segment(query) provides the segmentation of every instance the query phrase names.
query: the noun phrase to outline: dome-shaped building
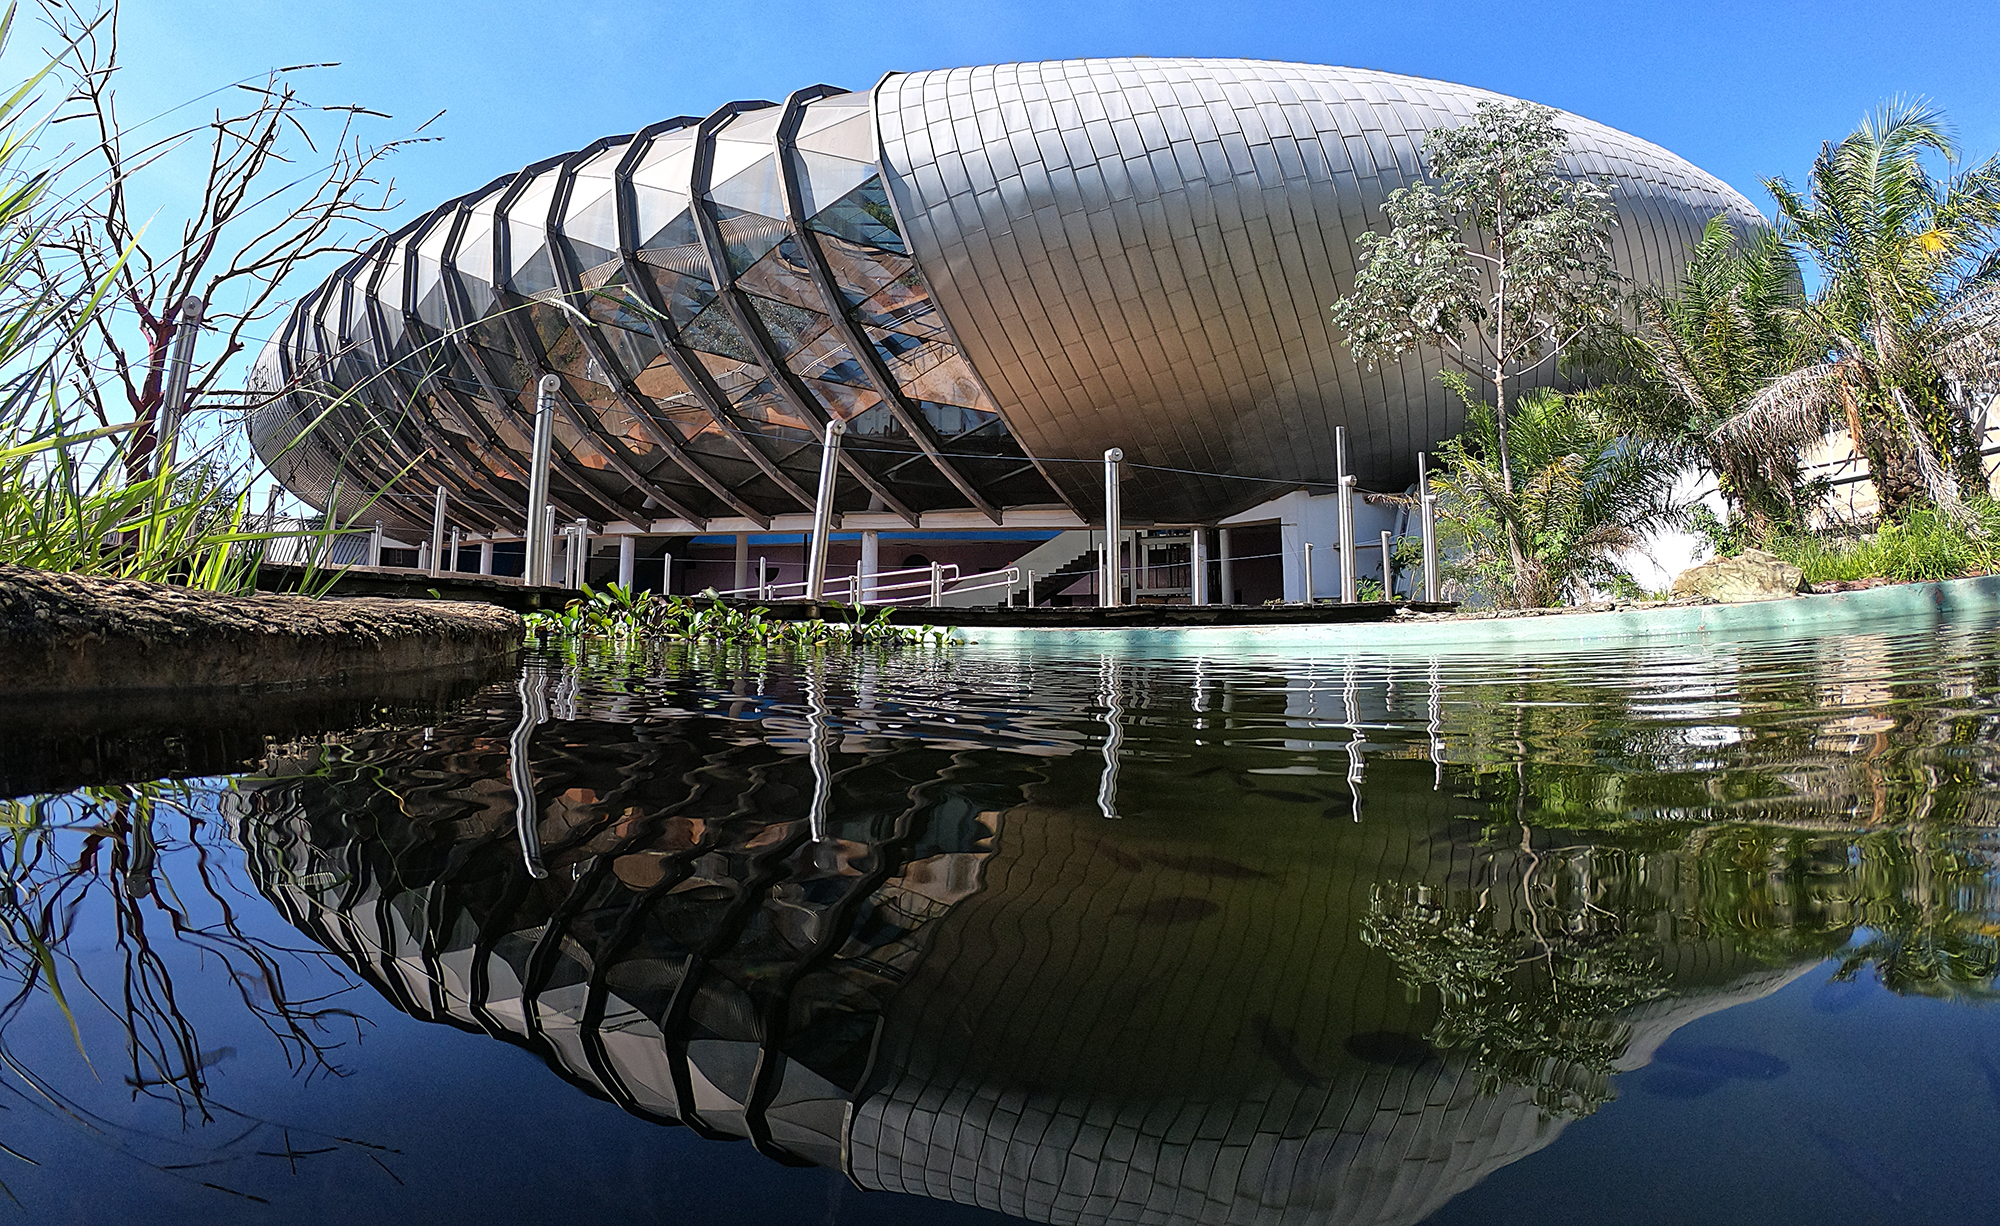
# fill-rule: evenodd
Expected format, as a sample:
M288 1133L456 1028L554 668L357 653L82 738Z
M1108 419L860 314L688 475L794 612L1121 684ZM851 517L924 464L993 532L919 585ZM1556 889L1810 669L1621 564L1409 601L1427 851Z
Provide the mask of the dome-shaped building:
M1209 523L1334 472L1334 428L1345 425L1362 486L1401 490L1414 478L1414 455L1460 427L1463 409L1430 377L1434 354L1364 370L1331 327L1328 308L1353 283L1361 234L1381 225L1384 197L1422 176L1418 150L1428 129L1463 123L1490 92L1380 72L1261 61L1116 58L893 73L867 92L812 86L782 102L731 102L704 118L678 117L535 164L439 207L387 237L305 297L258 362L254 385L272 397L251 414L251 439L289 489L322 509L338 484L343 513L380 492L373 516L428 525L433 488L454 490L454 520L489 536L520 533L536 379L560 376L551 497L563 515L660 534L745 530L811 511L823 423L847 422L839 510L870 509L899 521L1083 526L1102 514L1098 456L1117 445L1132 463L1124 499L1127 522ZM1663 148L1567 114L1574 171L1609 181L1618 213L1615 261L1634 286L1672 282L1705 223L1720 213L1746 229L1760 217L1741 195Z

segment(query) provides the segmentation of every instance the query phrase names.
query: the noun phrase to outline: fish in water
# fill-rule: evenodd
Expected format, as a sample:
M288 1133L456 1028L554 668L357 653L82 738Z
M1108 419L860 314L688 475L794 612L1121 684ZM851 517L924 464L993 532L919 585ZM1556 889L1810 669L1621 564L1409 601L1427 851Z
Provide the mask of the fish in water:
M1117 867L1126 871L1139 871L1144 867L1144 863L1140 858L1102 841L1095 841L1090 844L1093 856L1101 856Z
M1722 1079L1773 1080L1790 1072L1790 1066L1787 1062L1774 1056L1748 1049L1717 1045L1680 1046L1669 1044L1655 1053L1655 1060Z
M1191 855L1173 855L1153 853L1148 857L1161 865L1184 872L1222 879L1234 879L1238 880L1267 878L1270 874L1222 857Z
M1692 1099L1706 1095L1727 1083L1728 1078L1702 1070L1655 1065L1642 1070L1634 1079L1639 1089L1648 1095L1671 1099Z
M235 1049L229 1045L204 1053L200 1053L194 1068L180 1074L156 1078L136 1078L128 1076L124 1079L127 1085L136 1089L140 1089L177 1084L190 1081L196 1072L210 1068L235 1055Z
M1249 1020L1248 1029L1261 1054L1275 1063L1288 1079L1302 1086L1324 1088L1328 1083L1326 1079L1318 1075L1299 1053L1297 1037L1294 1032L1278 1023L1269 1014L1257 1014Z
M1220 906L1207 899L1190 896L1176 896L1155 899L1116 911L1114 915L1135 918L1140 924L1159 925L1201 921L1219 912Z
M1376 1031L1356 1034L1346 1039L1344 1046L1348 1053L1366 1062L1395 1067L1419 1067L1432 1060L1436 1054L1431 1045L1419 1037L1396 1031Z
M1891 1162L1875 1149L1833 1135L1816 1128L1809 1128L1810 1134L1840 1162L1841 1166L1885 1201L1899 1203L1904 1201L1907 1182L1894 1168Z

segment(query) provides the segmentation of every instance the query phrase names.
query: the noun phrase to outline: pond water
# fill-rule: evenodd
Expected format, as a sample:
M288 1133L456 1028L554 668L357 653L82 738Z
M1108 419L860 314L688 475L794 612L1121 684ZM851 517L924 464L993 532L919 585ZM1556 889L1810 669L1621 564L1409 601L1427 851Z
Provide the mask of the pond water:
M496 684L422 705L346 712L316 733L289 714L241 775L101 785L7 801L0 1075L0 1211L39 1221L802 1222L1307 1223L1918 1222L1991 1220L2000 1143L2000 629L1936 625L1811 639L1511 656L958 648L799 657L673 646L532 658Z

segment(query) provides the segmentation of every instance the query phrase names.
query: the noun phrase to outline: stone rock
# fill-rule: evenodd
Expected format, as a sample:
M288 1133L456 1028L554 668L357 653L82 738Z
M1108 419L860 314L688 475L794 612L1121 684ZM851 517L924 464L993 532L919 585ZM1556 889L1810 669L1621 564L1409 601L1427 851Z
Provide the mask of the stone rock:
M1740 602L1773 599L1794 595L1806 589L1802 569L1772 554L1757 549L1746 549L1739 556L1718 558L1681 572L1671 585L1674 598L1705 598L1720 602Z

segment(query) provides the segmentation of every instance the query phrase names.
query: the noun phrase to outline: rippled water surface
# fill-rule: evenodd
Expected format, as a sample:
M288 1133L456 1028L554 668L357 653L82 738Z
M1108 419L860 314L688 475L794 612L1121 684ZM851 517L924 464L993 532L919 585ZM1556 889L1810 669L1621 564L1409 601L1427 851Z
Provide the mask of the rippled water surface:
M500 683L426 706L347 711L315 733L288 714L245 775L104 785L8 801L0 1029L0 1212L38 1221L1371 1223L1988 1222L2000 1184L2000 1014L1990 1008L2000 961L2000 630L1960 625L1810 639L1529 656L998 648L803 658L677 648L532 659Z

